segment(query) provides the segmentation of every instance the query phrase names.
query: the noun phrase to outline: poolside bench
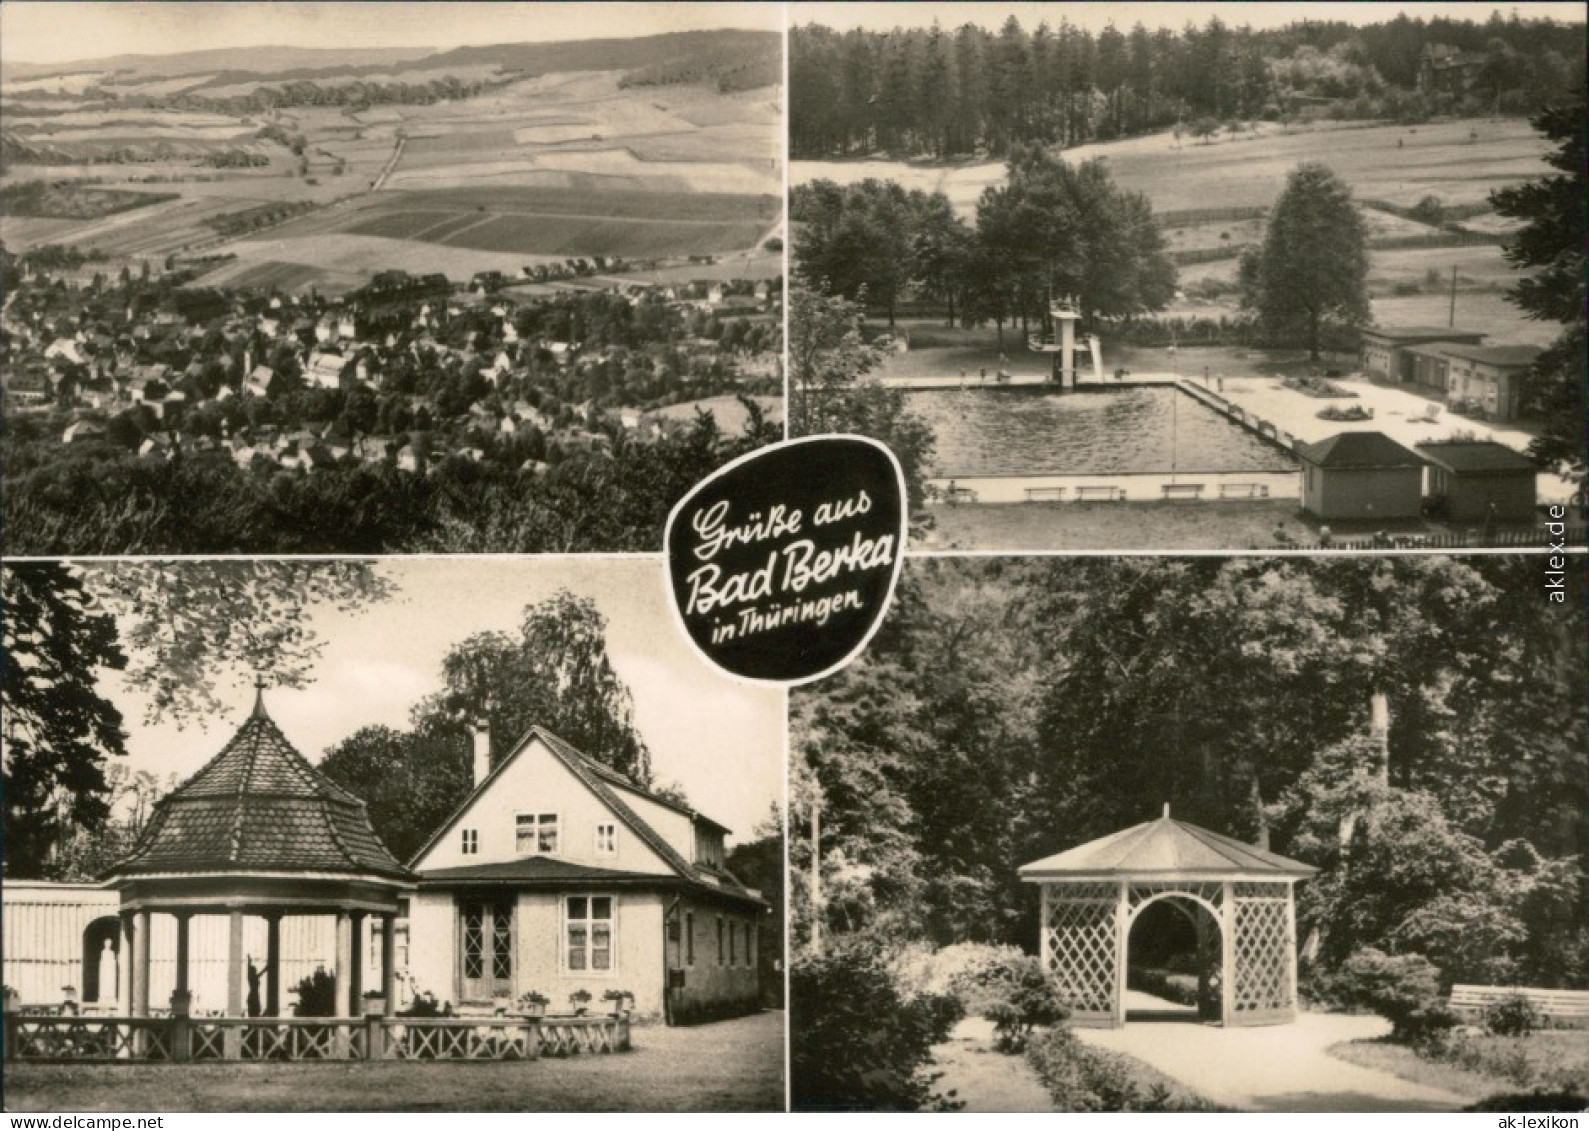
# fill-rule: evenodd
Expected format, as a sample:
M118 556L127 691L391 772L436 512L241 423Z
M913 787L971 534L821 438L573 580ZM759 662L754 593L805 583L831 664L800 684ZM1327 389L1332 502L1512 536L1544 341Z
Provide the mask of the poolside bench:
M1126 497L1126 492L1124 488L1115 486L1077 486L1076 491L1077 501L1097 500L1108 501L1124 501Z
M978 497L976 492L970 488L957 487L945 489L945 498L950 504L967 503L975 503Z
M1487 1008L1505 999L1515 996L1526 998L1549 1024L1559 1025L1569 1023L1576 1027L1589 1023L1589 991L1456 984L1452 987L1449 1002L1451 1010L1466 1019L1480 1020Z
M1164 484L1161 488L1164 499L1199 499L1204 491L1204 484Z
M1233 498L1264 499L1269 497L1269 489L1266 484L1254 483L1224 483L1220 485L1219 498L1224 499Z
M1062 498L1066 488L1062 487L1025 487L1025 496L1027 501L1048 501L1059 502Z

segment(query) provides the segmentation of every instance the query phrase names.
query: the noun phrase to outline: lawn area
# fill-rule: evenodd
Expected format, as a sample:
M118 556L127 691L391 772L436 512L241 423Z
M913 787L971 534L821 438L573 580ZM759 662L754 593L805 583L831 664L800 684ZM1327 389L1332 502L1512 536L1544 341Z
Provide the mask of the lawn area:
M1525 1037L1502 1037L1483 1033L1454 1035L1445 1041L1443 1054L1433 1055L1382 1039L1343 1042L1329 1047L1329 1054L1354 1065L1377 1069L1414 1082L1445 1089L1476 1100L1498 1094L1534 1091L1570 1090L1582 1094L1589 1086L1589 1030L1535 1032Z
M785 1106L783 1012L766 1012L749 1017L694 1027L636 1026L628 1053L505 1063L206 1064L197 1066L109 1064L97 1065L9 1064L5 1067L6 1108L11 1111L713 1111L782 1111Z

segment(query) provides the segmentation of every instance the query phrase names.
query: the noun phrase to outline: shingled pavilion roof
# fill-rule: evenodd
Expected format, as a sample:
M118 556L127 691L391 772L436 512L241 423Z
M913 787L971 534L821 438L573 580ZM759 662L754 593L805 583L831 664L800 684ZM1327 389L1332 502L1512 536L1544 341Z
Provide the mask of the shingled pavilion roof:
M1113 877L1178 878L1190 876L1238 879L1275 879L1310 876L1317 871L1314 867L1170 817L1166 808L1165 816L1123 830L1020 867L1020 877L1028 880Z
M265 710L261 694L250 716L222 750L177 790L161 800L133 851L110 870L110 878L157 874L309 873L410 880L414 877L383 846L371 826L364 803L313 767L290 743Z

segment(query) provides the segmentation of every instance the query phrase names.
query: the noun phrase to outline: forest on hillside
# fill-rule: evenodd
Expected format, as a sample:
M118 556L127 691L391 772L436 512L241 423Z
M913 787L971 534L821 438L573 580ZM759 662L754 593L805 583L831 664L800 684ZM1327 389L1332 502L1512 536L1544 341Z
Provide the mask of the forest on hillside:
M1265 32L1211 18L1200 26L1189 22L1179 31L1136 24L1124 32L1112 25L1095 34L1063 19L1029 29L1012 15L996 33L974 24L838 32L817 24L793 27L789 37L791 158L816 159L885 152L896 158L1001 155L1018 143L1074 145L1163 129L1214 130L1231 121L1311 116L1421 120L1435 114L1530 114L1557 98L1584 74L1583 26L1521 18L1516 13L1482 22L1405 16L1363 27L1327 20L1308 20ZM1473 55L1473 72L1459 89L1419 89L1419 67L1426 45L1439 45Z

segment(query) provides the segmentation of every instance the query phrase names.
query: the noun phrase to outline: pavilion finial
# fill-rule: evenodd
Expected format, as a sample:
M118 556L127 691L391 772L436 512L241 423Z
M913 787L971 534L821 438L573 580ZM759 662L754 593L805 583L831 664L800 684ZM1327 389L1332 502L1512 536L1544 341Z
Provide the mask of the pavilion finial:
M266 715L263 699L263 694L266 684L262 674L256 673L254 684L256 692L256 697L253 709L253 714L262 717Z

